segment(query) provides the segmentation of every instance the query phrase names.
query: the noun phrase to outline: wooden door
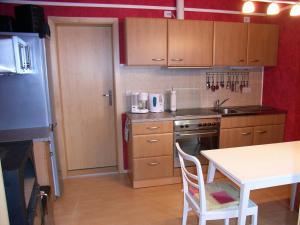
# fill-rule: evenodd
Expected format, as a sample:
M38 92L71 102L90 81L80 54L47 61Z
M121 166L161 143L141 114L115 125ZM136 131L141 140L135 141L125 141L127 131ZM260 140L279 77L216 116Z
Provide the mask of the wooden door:
M284 137L284 124L280 124L282 125L274 125L262 126L258 126L254 127L254 134L253 143L254 145L265 144L275 143L282 142Z
M60 82L63 121L67 166L68 170L86 169L91 168L116 166L116 158L114 122L114 106L109 104L108 98L102 95L113 89L113 73L112 50L112 29L110 26L76 25L59 25L56 27L57 35L57 45L59 62Z
M127 65L134 66L139 66L158 65L160 66L167 65L167 19L133 18L126 18L125 22L126 32L126 41Z
M214 65L219 66L242 66L246 65L247 61L247 24L242 23L222 22L214 22Z
M168 66L185 66L189 67L212 66L213 40L213 21L183 20L168 20Z
M248 52L247 61L248 65L253 66L276 66L277 64L278 38L279 39L279 25L261 24L248 24Z
M243 128L239 128L225 129L221 129L220 134L220 148L238 147L243 146L248 146L252 145L253 141L253 127L247 127Z

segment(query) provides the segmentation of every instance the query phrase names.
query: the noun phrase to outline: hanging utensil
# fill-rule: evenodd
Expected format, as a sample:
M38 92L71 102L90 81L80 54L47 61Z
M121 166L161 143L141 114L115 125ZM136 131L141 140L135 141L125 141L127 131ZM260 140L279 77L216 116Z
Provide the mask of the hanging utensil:
M231 78L231 91L234 92L235 90L235 84L234 77L235 79L234 75L234 73Z
M218 90L219 90L219 76L217 72L216 77L216 84L215 89Z
M246 87L249 87L250 80L249 79L249 72L247 72L247 78Z
M210 89L210 80L209 73L206 73L206 88L209 89Z
M236 77L235 86L235 92L236 92L240 91L238 90L239 84L240 83L239 80L239 73L236 73Z
M222 73L221 76L221 80L220 84L221 88L224 88L225 84L224 86L224 73Z
M214 93L215 89L214 78L214 73L212 76L212 82L211 89Z
M242 75L242 80L240 84L240 92L242 93L243 92L244 84L244 74L240 74Z
M231 81L229 73L227 75L227 80L226 89L230 89L231 85L230 87L231 84Z

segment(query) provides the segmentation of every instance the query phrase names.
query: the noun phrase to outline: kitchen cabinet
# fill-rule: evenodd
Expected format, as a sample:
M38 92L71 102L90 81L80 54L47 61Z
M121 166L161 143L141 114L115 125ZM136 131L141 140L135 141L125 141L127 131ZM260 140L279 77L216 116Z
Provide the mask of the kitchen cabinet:
M48 140L44 142L40 141L42 142L33 142L34 159L35 163L38 184L41 186L49 186L51 187L51 191L54 192L54 184L53 184L51 163L50 148ZM52 194L52 197L54 197L54 194Z
M272 115L261 115L245 116L225 117L221 119L220 142L220 148L224 148L245 146L274 143L282 142L284 137L284 132L285 114L276 114Z
M225 129L221 129L220 133L221 141L220 139L220 144L221 148L235 147L246 146L252 145L253 139L253 128L251 127L246 127L244 128L239 128Z
M131 124L129 142L128 141L129 176L132 182L134 188L158 185L161 184L173 183L173 169L174 171L173 162L173 125L172 121L162 121L160 122L155 122L133 123Z
M253 142L254 145L265 144L276 143L281 142L283 141L284 133L284 125L282 124L278 125L274 125L262 126L258 126L254 127Z
M152 65L162 66L167 65L167 20L163 19L130 18L126 18L125 22L126 32L126 41L127 65L132 66L154 66Z
M247 24L243 23L223 22L214 22L214 59L213 64L216 66L245 66L247 63Z
M247 50L248 48L247 59L247 64L250 66L276 66L277 62L278 41L279 37L279 25L263 24L248 24L248 43Z
M212 66L213 54L213 21L184 20L168 20L168 66L191 67Z

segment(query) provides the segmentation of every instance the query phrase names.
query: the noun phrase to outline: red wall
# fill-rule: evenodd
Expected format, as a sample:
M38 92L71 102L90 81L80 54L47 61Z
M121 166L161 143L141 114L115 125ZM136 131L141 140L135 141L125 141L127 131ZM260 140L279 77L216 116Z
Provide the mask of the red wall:
M255 16L251 17L251 22L276 23L280 25L280 35L278 61L278 66L273 68L266 68L265 73L263 99L263 103L269 105L288 110L286 133L285 140L300 140L300 132L297 125L300 124L300 95L298 89L300 82L300 25L299 27L300 18L292 18L282 12L280 16L270 17L261 17ZM163 11L155 10L119 9L95 8L62 7L44 6L46 16L66 16L89 17L116 17L120 19L120 51L121 63L125 63L124 52L124 18L129 16L142 17L163 17ZM242 6L242 0L200 0L186 0L185 7L205 8L229 10L240 10ZM155 5L162 6L175 6L175 0L112 0L108 1L100 0L63 0L67 2L112 3L125 4ZM185 12L185 19L217 20L242 22L244 16L238 15ZM13 5L5 4L0 4L0 15L13 15ZM259 7L258 11L264 12L266 5L259 3Z
M280 34L278 58L278 65L273 68L266 68L265 71L264 81L263 104L265 104L287 110L286 136L285 137L286 141L300 140L300 127L299 129L300 121L300 25L300 18L293 18L286 13L283 14L277 19L280 26Z

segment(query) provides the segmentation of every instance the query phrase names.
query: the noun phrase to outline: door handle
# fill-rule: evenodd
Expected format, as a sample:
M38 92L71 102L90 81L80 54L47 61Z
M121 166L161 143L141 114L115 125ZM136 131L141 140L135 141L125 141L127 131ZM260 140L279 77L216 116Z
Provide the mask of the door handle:
M150 139L152 140L147 140L148 143L155 143L160 141L157 139Z
M158 162L151 162L147 164L150 166L155 166L161 164Z
M180 62L184 60L181 58L172 58L171 61L176 62Z
M264 130L262 131L256 131L256 133L263 134L268 132Z
M250 132L244 132L240 134L244 135L250 135L252 133Z
M103 94L102 96L104 97L108 97L109 99L109 105L112 106L112 90L109 90L108 93Z
M153 126L151 127L147 127L147 129L151 130L155 130L161 128L157 126Z

